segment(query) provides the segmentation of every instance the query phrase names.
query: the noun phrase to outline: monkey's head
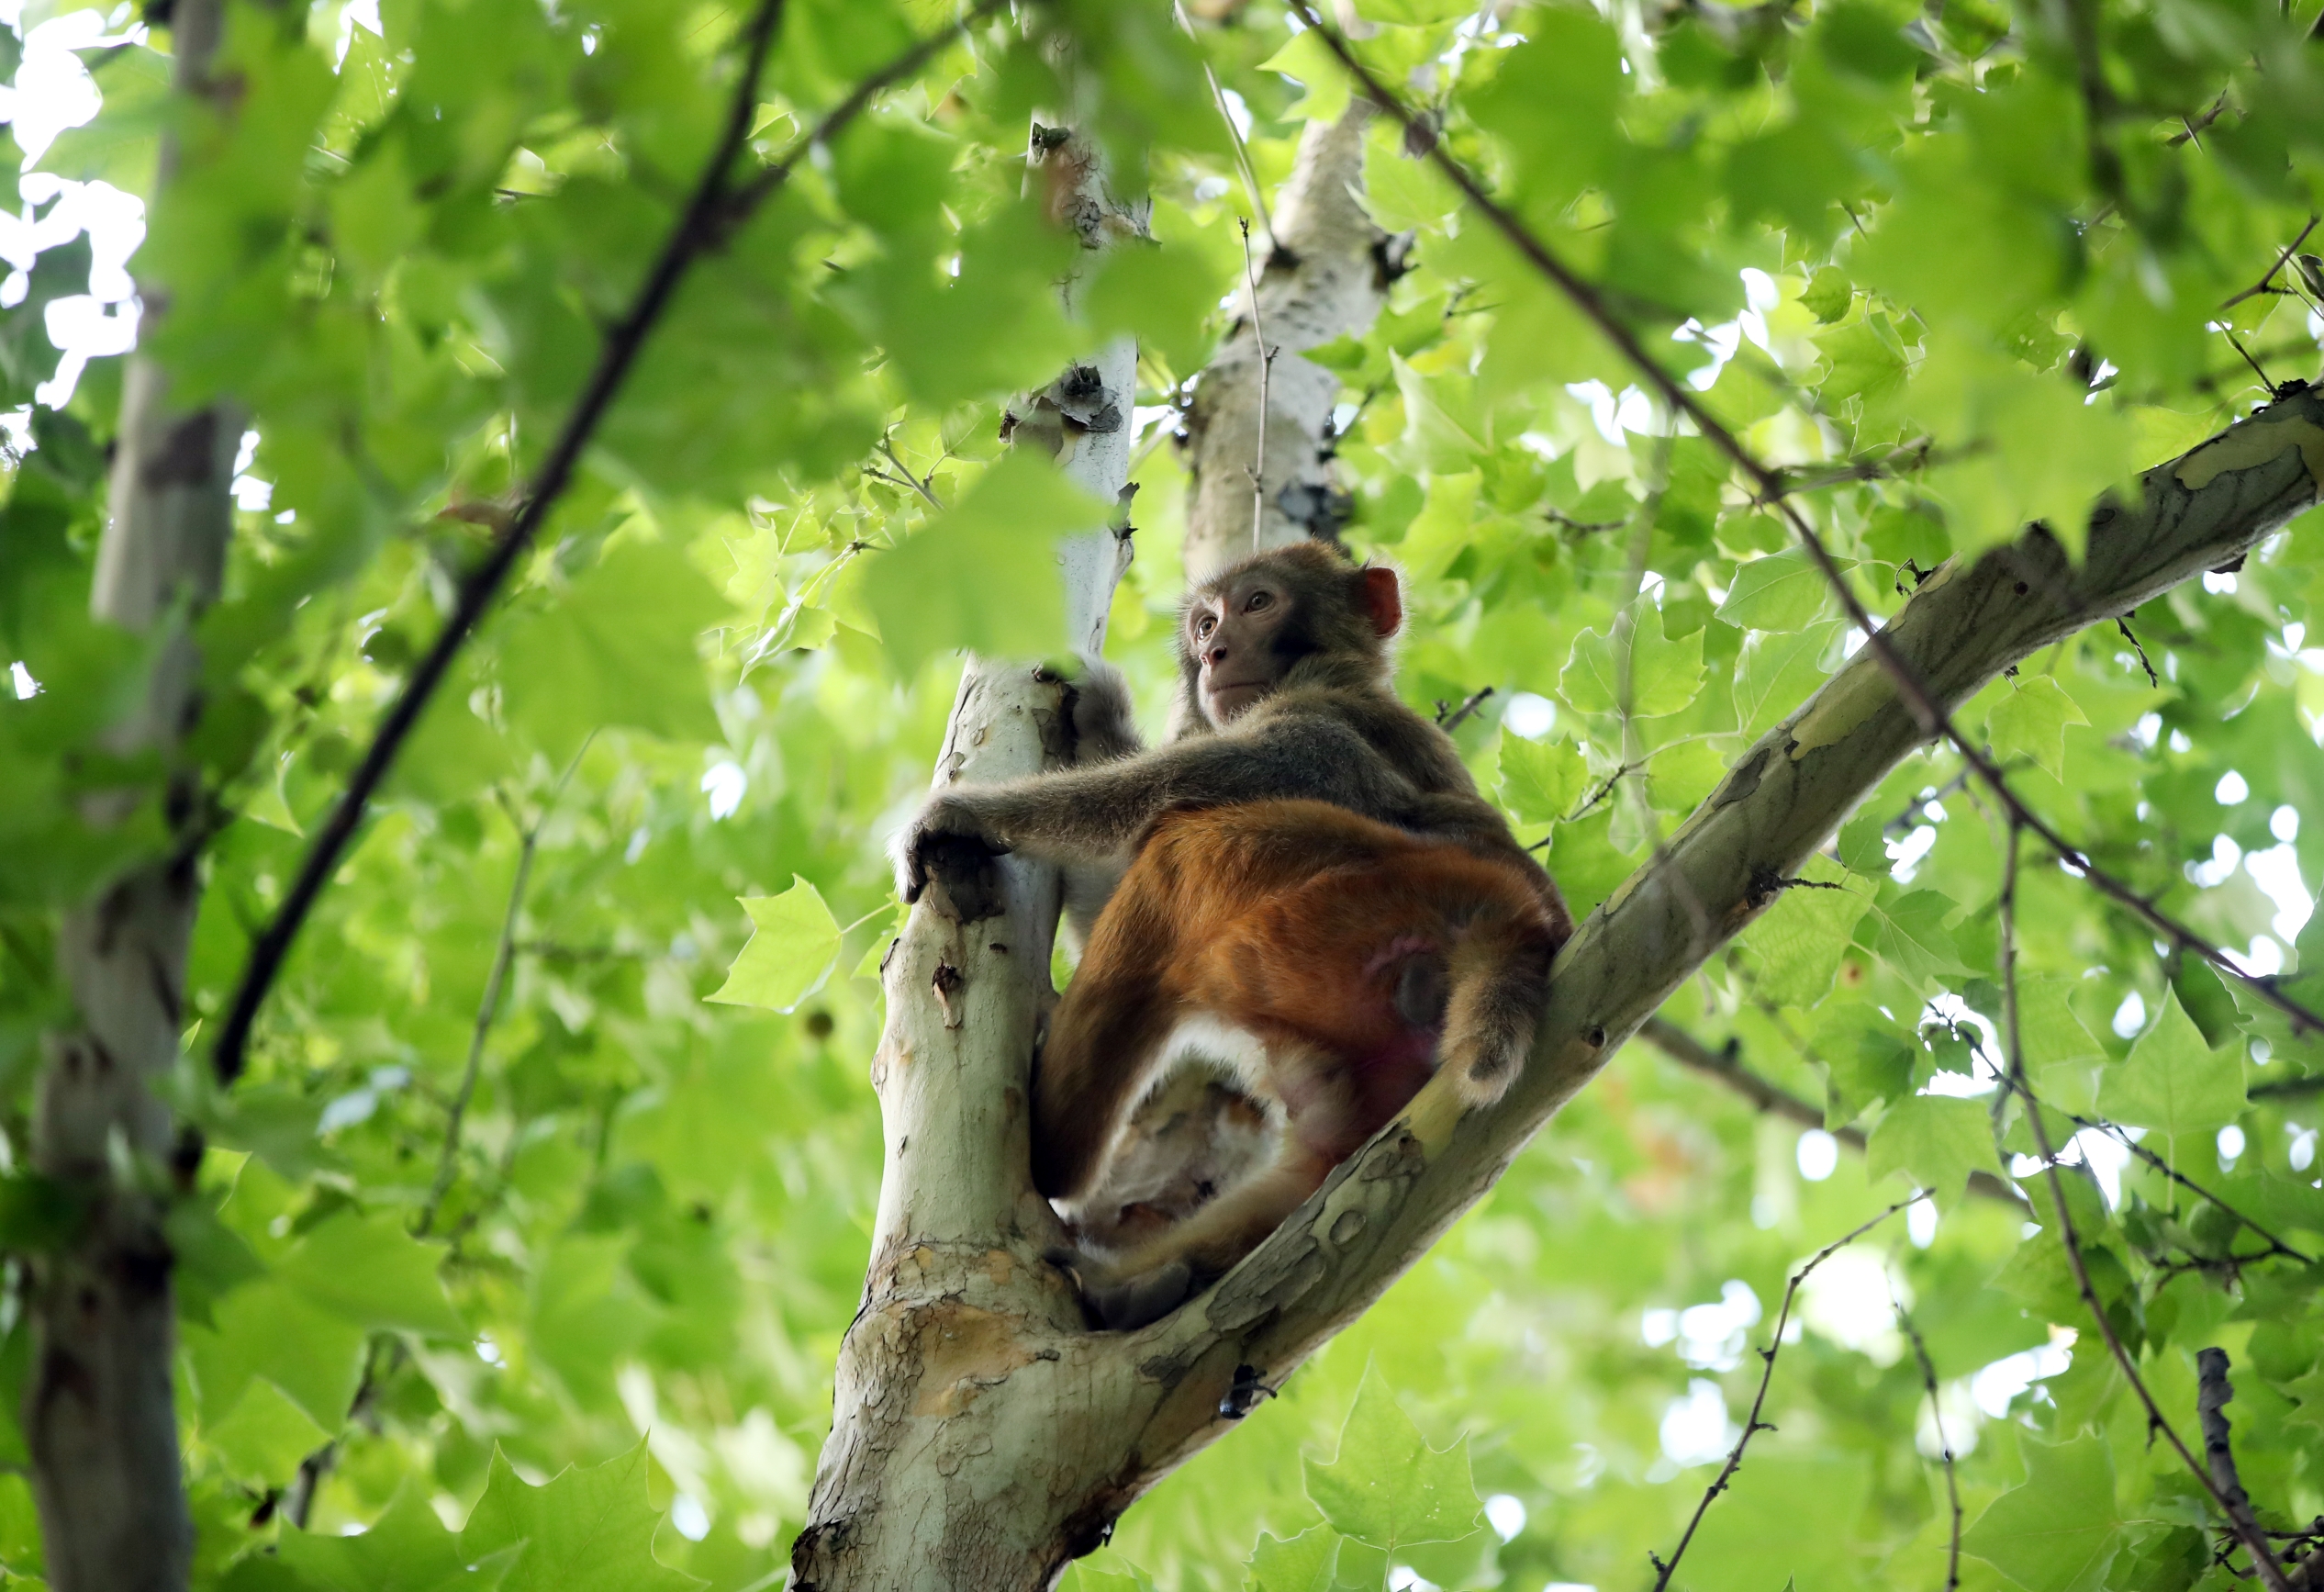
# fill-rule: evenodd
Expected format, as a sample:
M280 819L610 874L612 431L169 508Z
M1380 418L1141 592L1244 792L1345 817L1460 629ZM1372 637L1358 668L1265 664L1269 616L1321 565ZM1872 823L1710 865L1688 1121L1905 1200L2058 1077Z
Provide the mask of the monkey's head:
M1401 590L1396 574L1387 567L1356 566L1325 544L1309 541L1269 549L1238 562L1207 580L1190 596L1182 613L1179 644L1185 705L1212 727L1221 727L1287 683L1362 688L1381 685L1388 672L1387 641L1402 624Z

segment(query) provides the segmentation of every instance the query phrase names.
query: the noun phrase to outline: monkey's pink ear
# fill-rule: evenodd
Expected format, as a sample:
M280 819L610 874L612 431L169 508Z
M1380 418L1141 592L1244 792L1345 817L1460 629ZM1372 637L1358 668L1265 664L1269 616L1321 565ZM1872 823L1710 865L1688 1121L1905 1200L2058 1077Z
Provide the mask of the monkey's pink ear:
M1392 635L1401 627L1402 610L1399 579L1391 568L1373 566L1361 569L1364 589L1364 601L1377 634L1383 638Z

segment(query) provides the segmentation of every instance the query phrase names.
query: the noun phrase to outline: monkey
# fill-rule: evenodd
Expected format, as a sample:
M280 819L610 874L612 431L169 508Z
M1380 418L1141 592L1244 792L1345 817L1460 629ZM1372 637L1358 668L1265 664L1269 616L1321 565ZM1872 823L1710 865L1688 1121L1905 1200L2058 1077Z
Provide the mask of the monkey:
M1081 871L1083 911L1149 839L1181 823L1180 811L1293 800L1302 817L1335 809L1441 847L1431 858L1465 857L1495 865L1537 899L1553 948L1571 933L1571 918L1546 870L1514 841L1500 813L1479 794L1447 736L1393 696L1387 644L1402 624L1402 590L1392 569L1356 566L1333 547L1307 542L1261 552L1223 571L1191 593L1181 615L1177 735L1160 747L1136 750L1118 680L1097 677L1075 713L1099 727L1100 753L1074 768L989 786L953 788L933 796L897 840L898 885L907 902L919 899L935 865L964 854L1021 851ZM1120 1110L1072 1117L1082 1136L1070 1151L1050 1143L1043 1122L1062 1132L1067 1117L1041 1103L1062 1096L1045 1060L1035 1076L1036 1185L1052 1194L1102 1157ZM1150 1308L1167 1285L1120 1305L1119 1318ZM1238 1236L1197 1256L1207 1266L1244 1239ZM1425 990L1407 991L1405 1018L1425 1007ZM1365 840L1376 860L1395 849L1377 833ZM1203 1217L1214 1228L1234 1226L1228 1213ZM1256 1075L1246 1056L1235 1070L1246 1079ZM1222 1034L1230 1051L1249 1038Z
M1142 1326L1230 1268L1321 1185L1332 1169L1399 1114L1442 1063L1464 1104L1483 1106L1500 1098L1530 1047L1554 955L1567 933L1528 876L1507 860L1407 833L1325 802L1284 800L1170 810L1158 816L1096 927L1040 1051L1034 1093L1034 1183L1041 1194L1072 1206L1106 1171L1109 1185L1123 1182L1109 1164L1123 1117L1190 1036L1230 1060L1242 1090L1279 1124L1278 1148L1256 1176L1158 1230L1120 1223L1126 1254L1073 1264L1086 1301L1103 1326Z

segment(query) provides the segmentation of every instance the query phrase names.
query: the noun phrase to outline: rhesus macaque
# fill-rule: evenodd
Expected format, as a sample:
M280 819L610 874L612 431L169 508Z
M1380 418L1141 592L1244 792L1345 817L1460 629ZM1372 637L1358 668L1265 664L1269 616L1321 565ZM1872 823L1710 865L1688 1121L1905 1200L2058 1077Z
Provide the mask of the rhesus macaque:
M1554 884L1476 790L1448 737L1393 696L1386 643L1402 622L1401 591L1392 570L1355 566L1330 546L1306 542L1257 554L1212 577L1189 598L1179 633L1181 688L1176 739L1134 753L1118 680L1093 678L1075 711L1097 733L1098 757L1072 768L985 787L954 787L933 797L898 842L899 884L907 902L922 893L932 864L949 850L1021 851L1063 864L1084 912L1117 870L1129 867L1059 1011L1034 1082L1034 1180L1045 1194L1069 1201L1085 1189L1185 1020L1203 1015L1244 1080L1290 1120L1273 1164L1111 1270L1131 1280L1130 1261L1152 1261L1147 1277L1091 1287L1100 1316L1118 1325L1154 1317L1251 1247L1346 1153L1403 1104L1428 1074L1439 1018L1475 1099L1497 1097L1521 1048L1485 992L1531 981L1536 1006L1549 957L1572 924ZM1131 989L1133 975L1161 977L1174 1009L1147 1050L1098 1049L1069 1063L1097 1076L1060 1078L1059 1033L1112 1034L1125 1019L1102 991ZM1275 998L1238 994L1215 955L1179 969L1113 967L1119 957L1190 957L1211 941L1236 946L1251 967L1295 972ZM1360 1016L1293 1047L1284 1027L1338 1002ZM1505 954L1530 970L1494 982L1480 959ZM1263 917L1278 938L1252 937L1240 917ZM1518 912L1512 889L1537 909L1532 921ZM1258 802L1239 820L1214 810ZM1112 917L1141 925L1108 936ZM1364 930L1390 928L1357 952ZM1352 1139L1351 1123L1377 1116Z

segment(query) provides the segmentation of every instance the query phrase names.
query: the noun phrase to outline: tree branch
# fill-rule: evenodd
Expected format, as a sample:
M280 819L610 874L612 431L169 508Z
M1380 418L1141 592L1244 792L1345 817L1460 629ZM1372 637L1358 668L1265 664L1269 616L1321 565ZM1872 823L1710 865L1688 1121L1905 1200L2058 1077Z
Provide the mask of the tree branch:
M2058 1234L2082 1297L2115 1362L2148 1412L2151 1431L2160 1431L2242 1539L2258 1577L2270 1592L2288 1592L2285 1575L2255 1522L2249 1522L2248 1502L2239 1510L2209 1470L2198 1464L2162 1410L2119 1337L2095 1288L2065 1194L2054 1149L2041 1110L2034 1105L2025 1115L2043 1162L2056 1219ZM2005 1037L2009 1076L2020 1090L2026 1086L2016 977L2016 893L2020 860L2020 826L2013 820L2009 824L1999 903Z
M1637 1036L1684 1066L1710 1077L1747 1099L1760 1111L1804 1127L1825 1131L1826 1113L1810 1102L1793 1094L1744 1067L1732 1049L1714 1051L1679 1026L1657 1015L1641 1025ZM2028 1202L2010 1182L1990 1172L1972 1170L1967 1186L1971 1193L2025 1210ZM1846 1126L1829 1130L1836 1140L1860 1154L1865 1150L1868 1139L1860 1128Z
M904 52L822 117L787 156L739 185L732 168L747 142L763 68L785 0L761 0L744 30L744 64L723 131L687 206L627 310L608 331L593 370L521 505L479 566L462 581L453 614L403 685L342 794L311 844L279 909L253 944L213 1051L213 1066L221 1083L231 1084L242 1071L253 1022L301 927L353 837L374 794L447 672L518 561L570 484L578 465L688 269L704 253L722 246L741 222L787 182L801 160L853 120L882 88L911 73L975 21L997 9L1001 0L983 0L955 22Z

